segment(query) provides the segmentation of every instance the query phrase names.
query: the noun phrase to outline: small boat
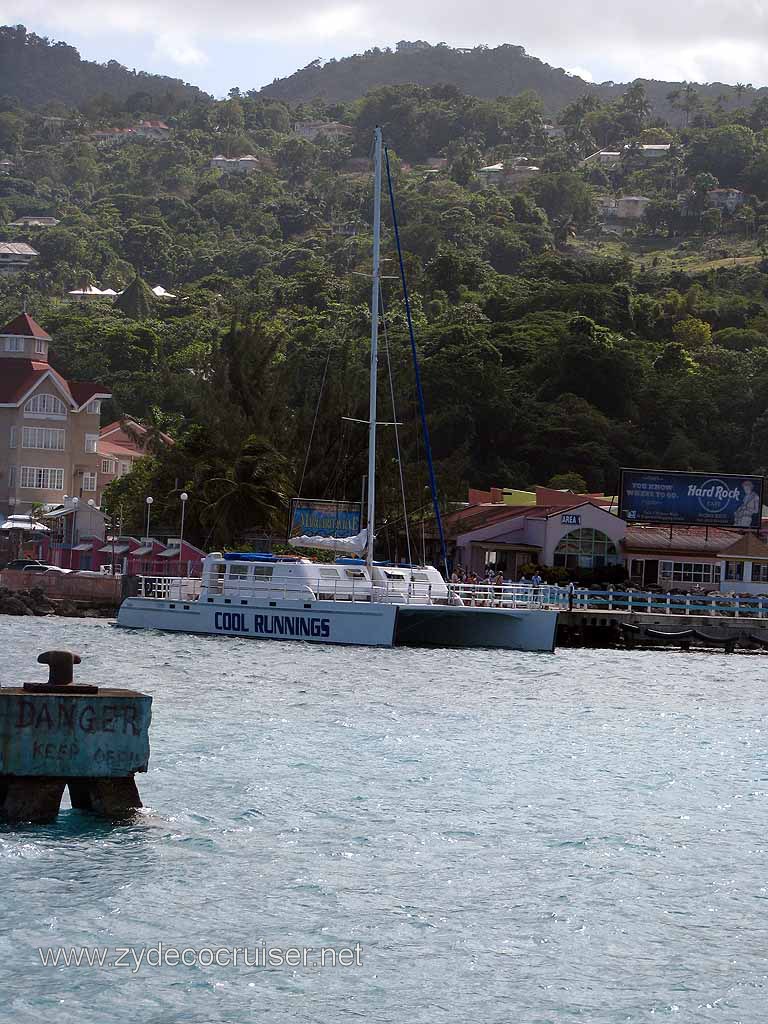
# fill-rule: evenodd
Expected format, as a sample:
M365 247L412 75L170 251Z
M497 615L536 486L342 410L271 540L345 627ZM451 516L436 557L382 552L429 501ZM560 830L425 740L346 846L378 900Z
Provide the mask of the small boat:
M118 612L118 626L346 645L493 648L548 652L554 649L558 611L548 606L548 587L449 584L435 566L394 564L374 560L376 493L377 365L379 315L382 154L381 128L375 129L374 235L369 407L367 525L355 538L338 538L338 547L348 551L351 540L366 558L341 557L332 563L316 562L303 557L255 553L210 553L204 560L201 578L138 577L139 594L125 598ZM442 537L431 459L427 446L435 514ZM317 540L316 546L334 547L334 540ZM422 419L427 443L428 437L422 403Z

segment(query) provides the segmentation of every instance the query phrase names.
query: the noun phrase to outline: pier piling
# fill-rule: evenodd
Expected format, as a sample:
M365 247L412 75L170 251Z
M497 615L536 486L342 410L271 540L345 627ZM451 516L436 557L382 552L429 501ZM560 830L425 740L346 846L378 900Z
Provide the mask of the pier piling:
M20 687L0 687L0 818L12 822L47 822L55 819L66 786L74 808L113 818L121 818L142 805L133 775L147 771L149 759L149 731L152 697L134 690L104 688L73 682L73 667L81 662L80 656L68 651L48 651L38 656L38 662L49 666L49 680L44 683L27 683Z

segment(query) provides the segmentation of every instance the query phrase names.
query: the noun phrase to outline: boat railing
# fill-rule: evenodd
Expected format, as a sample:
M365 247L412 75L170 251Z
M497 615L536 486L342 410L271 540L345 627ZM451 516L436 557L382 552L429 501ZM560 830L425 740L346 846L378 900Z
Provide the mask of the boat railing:
M494 584L490 583L462 584L449 583L448 588L448 603L472 607L524 609L550 607L558 602L554 593L557 589L545 584L540 585L524 584Z
M198 600L202 587L202 579L193 577L145 576L138 576L138 596L142 597L189 602Z
M451 584L404 580L372 583L369 579L312 579L290 578L279 580L238 579L213 573L203 579L161 576L138 576L138 596L166 600L194 601L204 597L223 597L225 601L256 599L275 601L311 601L320 600L417 605L441 604L454 606L521 609L551 606L560 603L554 593L559 588L516 584L497 585L489 584Z

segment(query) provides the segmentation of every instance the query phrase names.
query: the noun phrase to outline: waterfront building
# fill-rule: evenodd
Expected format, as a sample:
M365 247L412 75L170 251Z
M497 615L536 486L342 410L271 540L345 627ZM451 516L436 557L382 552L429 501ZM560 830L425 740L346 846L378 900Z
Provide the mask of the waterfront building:
M525 566L550 567L567 570L577 576L582 572L596 572L599 581L600 570L623 569L629 584L641 591L649 588L663 592L714 591L743 594L768 594L768 523L759 534L721 527L628 524L614 513L616 498L600 494L578 494L537 486L533 491L493 488L489 491L470 489L468 504L448 514L444 520L452 561L482 576L490 566L502 570L507 578L518 579Z
M0 515L3 519L13 513L26 514L36 505L60 505L65 495L75 496L84 503L97 497L99 460L98 450L101 401L111 397L109 390L94 382L68 381L49 364L48 349L51 338L27 313L21 313L0 330Z
M518 579L525 565L535 564L571 570L593 570L622 565L623 558L621 546L626 530L625 522L591 499L557 491L560 500L547 502L546 494L541 495L541 504L516 506L493 503L468 507L448 515L445 520L446 530L453 543L454 562L482 575L489 566L502 570L507 578Z

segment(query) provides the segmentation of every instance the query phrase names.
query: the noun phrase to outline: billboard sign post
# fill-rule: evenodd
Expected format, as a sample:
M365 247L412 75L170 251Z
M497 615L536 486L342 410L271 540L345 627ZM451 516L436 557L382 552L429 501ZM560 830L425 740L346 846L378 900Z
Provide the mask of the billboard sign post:
M340 501L320 499L305 499L295 498L291 500L289 527L289 537L304 536L344 538L358 535L361 530L361 503L357 501Z
M622 469L619 488L619 516L629 523L642 523L667 525L728 527L746 530L760 529L764 486L764 478L747 475L694 473L656 470Z

